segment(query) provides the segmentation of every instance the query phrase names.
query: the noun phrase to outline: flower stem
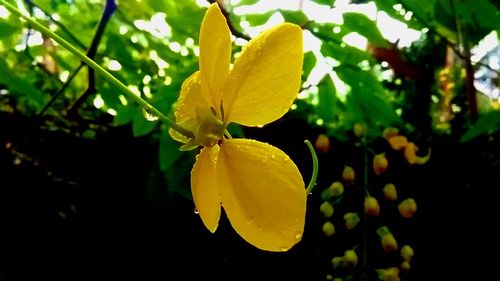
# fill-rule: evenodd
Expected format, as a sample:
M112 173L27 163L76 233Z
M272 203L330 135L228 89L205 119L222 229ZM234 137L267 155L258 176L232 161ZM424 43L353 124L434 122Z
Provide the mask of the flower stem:
M316 183L318 172L318 159L314 149L311 143L307 140L304 141L308 147L310 151L313 162L313 169L312 174L309 185L308 186L306 190L306 194L310 194L312 191Z
M15 15L27 21L34 28L46 36L51 38L76 56L83 62L100 74L113 85L123 92L127 97L132 99L147 110L150 113L155 115L173 129L177 131L181 134L189 138L193 138L195 136L190 131L178 125L142 98L136 95L121 82L102 67L87 56L71 44L29 16L22 13L15 7L4 0L0 0L0 3L8 10Z

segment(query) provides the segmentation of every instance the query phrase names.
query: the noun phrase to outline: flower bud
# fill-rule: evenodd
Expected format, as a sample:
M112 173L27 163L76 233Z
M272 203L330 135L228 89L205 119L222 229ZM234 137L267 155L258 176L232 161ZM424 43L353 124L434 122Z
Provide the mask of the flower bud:
M391 127L384 129L383 133L383 137L388 140L392 137L397 136L399 132L400 131L396 128Z
M398 249L398 245L396 240L392 234L385 234L387 235L383 235L380 240L381 240L382 247L385 252L390 252L397 251Z
M401 271L406 272L408 272L409 271L411 267L409 262L407 261L403 261L400 267L401 269Z
M366 128L365 124L361 123L355 123L353 128L354 134L356 137L360 138L365 134Z
M407 245L404 245L401 249L401 257L407 261L410 262L412 258L414 255L414 251L411 246Z
M339 266L343 264L343 257L333 257L331 261L334 268L338 268Z
M413 198L409 198L404 200L398 205L398 209L400 214L403 218L409 218L413 217L417 210L417 206L415 201Z
M353 183L355 179L355 172L353 168L349 166L346 165L343 170L342 175L343 180L347 183Z
M320 205L320 211L325 217L329 218L333 215L334 211L332 204L326 201Z
M385 153L381 153L376 155L373 160L373 169L376 175L377 174L378 175L386 171L388 167L388 161L386 157L385 158Z
M389 201L396 201L398 197L395 185L391 183L389 183L384 186L383 191L385 199Z
M404 136L393 136L388 139L388 141L391 147L395 150L400 150L403 148L405 148L408 143L407 138Z
M358 257L355 251L353 250L346 250L344 254L343 261L343 267L355 267L358 263Z
M396 267L390 267L392 268L382 269L378 269L376 270L378 275L379 280L386 281L400 281L399 273L399 269Z
M327 237L329 237L335 234L335 226L329 221L328 221L323 224L322 230Z
M315 142L315 146L316 150L322 153L327 153L330 149L330 139L324 134L319 134Z
M328 188L330 193L332 197L337 197L343 194L344 190L344 186L341 182L337 181L333 182L329 188Z
M349 230L350 230L354 228L359 223L360 219L358 214L356 213L347 213L344 215L345 227Z
M378 202L376 198L371 196L367 196L369 197L366 197L364 203L364 207L365 215L370 216L379 216L380 212L380 207Z
M407 144L405 148L404 155L406 159L409 164L416 164L416 153L417 149L418 149L414 143L411 142Z

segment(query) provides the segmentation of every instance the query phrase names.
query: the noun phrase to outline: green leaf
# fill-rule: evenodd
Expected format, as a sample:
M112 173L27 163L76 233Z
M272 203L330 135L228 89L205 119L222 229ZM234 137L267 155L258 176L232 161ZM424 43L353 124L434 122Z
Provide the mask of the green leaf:
M334 1L336 0L312 0L312 1L322 5L325 5L332 6Z
M386 91L383 86L374 74L370 71L363 70L359 68L353 67L349 65L341 65L337 67L336 66L335 70L340 79L347 83L354 91L363 92L369 92L382 98L387 98Z
M303 64L302 73L303 80L306 80L309 75L311 71L315 66L317 62L317 58L316 57L312 51L309 51L304 54Z
M195 1L173 1L151 0L150 4L153 10L157 12L164 12L166 15L166 21L172 28L172 40L179 42L185 42L186 38L198 38L200 26L205 13L206 8L199 7Z
M340 44L328 42L323 42L321 47L321 51L324 56L328 56L334 58L342 63L351 65L356 66L363 61L367 60L368 61L373 61L373 57L366 52L354 47L344 44Z
M322 80L318 86L318 94L319 102L315 109L317 114L321 118L326 122L330 122L334 121L337 113L337 99L335 86L332 80L328 74Z
M158 120L154 121L150 121L146 119L144 109L140 107L139 107L135 114L132 125L133 135L134 137L138 137L143 136L153 131L158 123Z
M120 103L119 96L120 94L118 90L110 85L106 82L100 82L102 83L97 83L97 90L98 92L101 96L104 102L107 107L115 108L119 106L121 106L121 101Z
M434 7L435 3L440 0L426 0L426 1L425 5L422 5L422 0L405 0L403 8L405 8L408 10L413 12L414 16L415 17L423 21L428 24L430 24L435 17L434 12Z
M117 110L117 115L115 116L113 121L113 125L118 126L124 125L134 120L134 118L139 107L135 104L130 104L128 105L115 108L116 112Z
M391 17L407 24L409 28L414 28L412 29L420 30L425 27L427 27L414 16L409 20L405 20L404 15L401 15L399 11L397 11L393 8L395 4L400 4L400 1L394 0L377 0L376 3L377 9L385 12ZM419 7L422 9L425 7ZM426 5L428 5L427 3L426 1ZM430 1L432 0L427 0ZM420 5L423 6L425 5Z
M385 90L381 84L371 72L340 65L342 66L335 68L337 74L342 80L350 85L351 89L350 97L352 100L354 106L359 107L359 109L363 115L363 119L366 122L374 122L378 125L390 126L396 124L402 124L401 118L396 114L394 109L388 100Z
M320 24L313 22L309 22L306 26L307 30L308 30L318 38L322 40L324 42L332 41L337 43L340 44L342 43L342 37L349 33L348 32L347 28L343 28L340 26L334 24L328 23L324 24ZM335 33L333 32L334 28L340 28L340 32Z
M456 1L455 7L457 17L463 22L471 26L478 28L482 27L492 29L498 29L500 26L500 11L491 3L487 0L464 0L460 1Z
M2 39L2 40L20 31L21 29L22 28L18 25L14 25L2 19L1 21L0 19L0 39Z
M471 140L481 135L486 134L491 134L500 131L500 111L493 111L487 112L482 114L475 124L461 137L460 142L466 142Z
M309 20L307 16L301 11L300 10L296 11L284 10L280 10L280 12L284 18L286 22L288 22L296 24L300 26L302 26L306 24Z
M274 13L276 13L276 11L270 11L265 13L259 14L253 14L245 15L245 20L247 20L251 27L252 26L257 26L265 24Z
M173 192L189 200L192 200L192 196L190 186L190 172L194 164L195 154L193 150L188 152L182 152L181 155L168 171L164 172L166 182L167 186L168 192Z
M169 134L167 128L163 128L160 135L159 148L159 165L161 171L165 172L170 169L173 164L181 157L182 153L179 149L179 144L172 139Z
M352 31L356 32L362 35L368 39L372 43L378 46L384 47L388 45L387 41L382 35L377 27L375 22L368 18L366 15L358 13L343 13L344 26L345 26Z
M240 6L253 5L259 2L261 0L242 0L236 5Z
M235 123L230 123L227 128L228 132L230 133L232 137L243 138L244 138L244 132L243 127Z
M20 97L30 109L37 111L40 110L48 99L48 97L38 90L30 81L30 79L17 75L16 71L12 69L8 66L7 62L0 58L0 83L7 85L8 89L15 95Z

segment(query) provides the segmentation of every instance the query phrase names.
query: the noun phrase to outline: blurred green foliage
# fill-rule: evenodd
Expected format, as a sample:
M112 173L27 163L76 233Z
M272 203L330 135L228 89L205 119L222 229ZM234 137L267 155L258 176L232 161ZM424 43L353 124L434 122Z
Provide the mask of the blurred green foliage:
M362 13L350 12L342 14L343 22L314 22L303 11L278 9L256 14L235 14L237 8L262 3L258 0L221 1L235 36L249 40L244 22L253 27L266 24L273 15L280 14L286 21L296 23L321 42L320 49L304 53L303 92L293 111L315 127L321 127L327 135L346 140L355 123L364 123L369 129L368 134L380 135L382 129L391 126L417 130L419 125L404 120L402 110L417 103L416 99L429 99L438 92L435 80L431 81L430 94L414 93L420 78L400 76L397 67L406 71L411 68L421 72L438 70L446 66L444 61L436 61L433 68L423 68L415 62L425 52L435 52L432 48L413 48L411 52L406 52L384 38L373 20ZM159 169L168 175L177 163L190 157L177 151L178 145L167 136L167 128L150 118L142 108L127 99L98 75L92 83L84 66L80 71L80 62L67 51L32 30L15 17L4 15L0 20L0 110L36 117L44 108L43 120L58 120L63 127L86 126L84 120L110 126L130 125L132 134L137 137L150 136L159 143ZM116 2L117 7L105 28L103 37L98 43L95 61L111 70L112 74L168 116L172 116L174 105L183 81L197 69L198 33L205 9L194 1L129 0ZM420 44L428 44L427 38L440 41L460 52L465 41L470 48L491 31L500 31L500 13L494 3L487 0L450 1L446 0L428 0L424 6L419 0L376 0L375 7L392 17L425 34ZM17 5L31 13L36 19L76 46L86 50L92 43L106 0L73 0L69 1L47 0L28 1L16 1ZM465 141L482 134L498 131L498 110L485 114L461 139ZM366 50L349 45L342 39L353 32L365 37L369 43ZM315 68L324 61L331 71L312 86L309 79ZM95 87L95 92L83 101L81 106L73 107L90 86ZM336 3L332 0L312 0L316 4L334 8ZM464 119L457 132L463 132L470 126L470 122ZM456 97L465 97L465 87L461 87ZM430 115L431 107L421 109L422 115ZM238 136L245 133L241 128L232 127ZM460 104L466 115L467 104ZM241 47L234 47L233 53L239 52ZM340 80L345 89L338 89ZM332 15L339 10L329 9ZM392 75L382 75L392 70ZM55 98L57 92L63 93Z

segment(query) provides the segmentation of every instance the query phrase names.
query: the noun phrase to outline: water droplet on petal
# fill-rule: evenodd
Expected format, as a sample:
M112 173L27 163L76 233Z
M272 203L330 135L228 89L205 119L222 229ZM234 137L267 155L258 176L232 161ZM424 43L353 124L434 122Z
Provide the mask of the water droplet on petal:
M271 156L272 159L275 159L276 157L273 153Z
M196 207L194 210L194 212L197 216L199 213L199 212Z
M280 251L284 252L288 250L290 248L286 247L280 247Z
M259 232L263 232L263 227L259 226L258 228Z
M283 159L284 162L287 162L291 159L287 156L285 156Z
M299 240L302 238L302 233L301 232L297 232L295 236L296 239Z

